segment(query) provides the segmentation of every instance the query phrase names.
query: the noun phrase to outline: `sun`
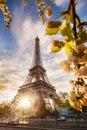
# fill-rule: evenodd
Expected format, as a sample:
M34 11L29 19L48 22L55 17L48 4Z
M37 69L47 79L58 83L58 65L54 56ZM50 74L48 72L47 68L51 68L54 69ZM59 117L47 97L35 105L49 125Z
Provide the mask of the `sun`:
M20 95L20 96L18 100L18 104L19 108L24 108L22 109L26 108L29 108L31 106L32 102L30 97L26 95Z
M19 107L29 107L31 104L30 100L28 99L30 98L25 97L27 98L22 98L20 101L19 105L21 106Z

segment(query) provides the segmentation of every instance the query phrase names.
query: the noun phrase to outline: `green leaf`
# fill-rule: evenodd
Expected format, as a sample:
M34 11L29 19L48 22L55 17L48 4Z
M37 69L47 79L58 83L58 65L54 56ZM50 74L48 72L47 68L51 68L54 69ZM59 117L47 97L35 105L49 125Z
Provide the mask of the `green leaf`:
M78 38L76 40L76 44L79 44L77 45L87 42L87 31L86 30L82 30L82 31L78 33Z
M74 33L72 28L69 23L65 23L61 28L61 33L67 42L72 41L70 40L74 40Z

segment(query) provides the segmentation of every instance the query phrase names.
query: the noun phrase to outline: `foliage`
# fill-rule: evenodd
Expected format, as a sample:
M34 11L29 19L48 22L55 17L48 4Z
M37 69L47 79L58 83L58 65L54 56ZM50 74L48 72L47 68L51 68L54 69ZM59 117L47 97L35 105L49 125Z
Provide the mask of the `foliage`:
M2 117L6 115L7 114L9 114L9 104L8 104L4 102L3 101L0 105L0 116Z
M47 22L46 35L49 35L47 34L51 35L55 35L59 30L62 23L59 21L52 21L54 20Z
M65 70L63 71L70 73L68 72L72 72L75 74L76 80L72 80L69 82L73 85L72 90L69 98L69 102L71 106L75 109L79 111L82 111L82 106L87 106L87 86L86 82L87 74L87 45L86 47L84 43L87 42L87 32L86 28L83 27L87 25L87 22L81 22L80 18L79 17L76 12L76 0L70 0L69 6L67 10L60 13L62 19L60 21L58 20L52 20L47 22L46 25L47 25L46 30L46 35L52 36L50 35L56 35L61 34L64 39L61 41L58 39L52 40L52 45L51 52L53 53L61 51L64 47L65 49L65 51L68 58L60 63L60 66ZM56 24L57 23L59 24Z
M50 17L53 13L53 11L50 5L51 2L54 2L54 0L50 0L50 2L48 3L44 1L46 0L36 0L36 3L38 7L39 16L42 22L45 23L46 19L46 18L50 18Z
M7 28L10 28L10 25L12 21L12 18L9 10L6 4L6 0L0 0L0 8L2 11L4 15L4 20L7 22L6 25Z
M82 108L83 112L87 112L87 106L83 106Z
M59 92L59 97L60 99L63 103L67 100L69 96L67 92Z
M63 108L70 109L71 107L69 103L69 101L70 100L66 99L63 105L65 107Z
M50 18L49 17L53 14L53 12L51 8L50 3L47 3L43 0L35 0L36 3L38 7L38 9L37 9L39 13L39 16L43 23L44 23L46 17ZM0 9L3 13L4 15L4 19L6 22L6 27L9 29L11 25L12 21L12 18L11 14L7 5L7 0L0 0ZM22 0L22 1L26 7L28 4L28 0ZM50 0L50 2L54 2L54 0Z
M61 109L62 105L63 107L63 102L60 98L60 96L56 95L58 96L50 96L53 101L54 105L54 111L58 110L57 111L60 109Z
M59 114L58 110L54 110L50 112L52 113L49 115L53 117L57 120L58 119L59 115Z
M0 9L3 13L4 15L4 19L6 22L6 27L9 29L11 25L12 21L12 17L6 2L8 1L6 0L0 0ZM28 1L29 0L22 0L25 5L27 5Z

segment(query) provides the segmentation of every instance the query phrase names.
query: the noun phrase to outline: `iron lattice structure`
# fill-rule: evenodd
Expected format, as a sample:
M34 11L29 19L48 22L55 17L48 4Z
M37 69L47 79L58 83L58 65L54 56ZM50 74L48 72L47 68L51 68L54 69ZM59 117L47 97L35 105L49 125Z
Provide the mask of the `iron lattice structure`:
M41 56L40 49L39 39L38 36L35 40L36 42L35 47L33 60L32 65L30 70L29 68L29 73L24 83L24 85L39 81L42 81L46 83L50 83L50 82L46 74L46 71L43 67Z
M18 92L26 92L31 91L35 92L34 91L41 94L43 98L44 100L45 98L46 105L50 108L51 108L50 99L50 95L54 97L55 97L57 96L56 91L54 87L54 86L51 85L49 80L46 74L46 71L43 66L41 56L40 49L40 45L39 41L40 41L38 37L35 39L35 47L33 60L31 69L29 69L29 73L23 85L23 86L20 87Z
M31 95L33 97L35 95L41 95L43 99L45 102L46 107L50 110L52 110L52 106L50 100L51 98L49 97L57 97L57 94L55 89L50 83L47 77L46 72L46 71L43 66L41 57L40 48L39 40L38 36L35 40L36 44L35 42L35 48L33 60L32 65L33 66L29 69L29 73L23 85L19 87L18 92L13 101L12 105L14 106L14 104L15 104L18 102L15 100L19 99L22 93L22 95ZM16 101L16 103L15 103L14 102Z

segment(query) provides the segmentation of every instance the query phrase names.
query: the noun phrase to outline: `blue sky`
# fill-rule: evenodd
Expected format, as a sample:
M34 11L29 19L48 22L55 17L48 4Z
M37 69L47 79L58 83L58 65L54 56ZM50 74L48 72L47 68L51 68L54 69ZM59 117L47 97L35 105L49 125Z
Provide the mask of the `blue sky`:
M61 69L59 65L60 61L67 58L63 50L62 52L55 54L50 54L51 42L52 39L56 38L55 36L51 37L47 36L45 36L45 25L42 24L38 16L37 7L34 1L36 0L29 0L29 4L27 8L26 9L21 1L22 0L17 0L13 1L11 0L7 0L7 3L12 14L13 20L10 31L5 26L5 21L4 21L2 12L0 10L0 96L0 100L6 99L4 100L10 99L17 93L18 87L22 85L28 73L28 69L31 67L33 56L35 41L37 34L40 39L40 41L42 56L44 67L47 71L47 74L50 81L56 88L57 92L62 91L69 92L72 86L68 83L69 79L73 78L72 74L67 74ZM54 15L53 13L53 18L56 18L62 10L66 10L69 2L69 0L55 0L55 2L53 6L52 7L55 13ZM86 4L87 6L87 0L77 0L78 4L77 9L78 14L80 15L81 19L87 21L87 9ZM61 35L56 36L60 39L61 39Z

